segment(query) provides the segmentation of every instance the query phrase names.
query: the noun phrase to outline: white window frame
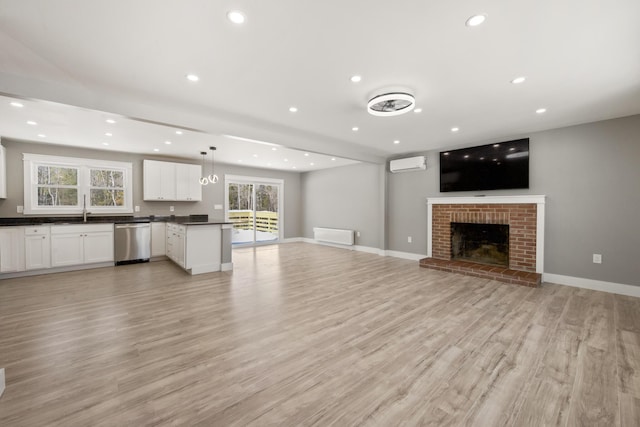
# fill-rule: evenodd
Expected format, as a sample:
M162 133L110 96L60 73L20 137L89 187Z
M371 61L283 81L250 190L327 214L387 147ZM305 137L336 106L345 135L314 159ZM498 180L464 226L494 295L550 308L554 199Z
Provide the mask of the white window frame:
M255 242L255 236L254 238L254 243L242 244L238 246L250 245L248 246L267 244L273 244L283 241L284 237L284 196L285 184L284 179L257 177L225 174L224 179L224 189L225 193L224 198L225 204L224 202L225 221L229 222L229 183L248 184L254 184L254 195L255 193L255 185L265 185L274 184L279 185L280 188L278 198L278 215L279 221L278 240L266 242Z
M132 163L111 161L104 160L54 156L24 153L23 157L24 173L24 214L28 215L41 214L55 215L60 214L81 214L83 210L83 196L87 197L87 210L95 214L110 214L133 213ZM37 174L38 166L48 166L74 168L78 168L78 200L76 206L37 206L37 189L38 185ZM101 169L118 170L123 172L124 206L90 206L90 191L91 187L90 176L90 169Z

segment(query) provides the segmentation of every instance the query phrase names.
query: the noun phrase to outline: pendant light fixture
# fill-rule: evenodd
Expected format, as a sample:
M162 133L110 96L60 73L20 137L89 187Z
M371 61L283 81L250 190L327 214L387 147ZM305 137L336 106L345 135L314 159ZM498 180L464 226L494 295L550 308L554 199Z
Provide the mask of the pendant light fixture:
M212 146L208 148L212 151L211 170L211 174L208 175L207 179L210 183L214 184L218 182L218 177L214 172L214 156L216 149L217 148Z
M202 155L202 170L204 174L205 168L205 157L207 154L208 153L203 151L199 153ZM200 184L203 185L203 186L208 184L208 178L205 176L204 176L199 179Z

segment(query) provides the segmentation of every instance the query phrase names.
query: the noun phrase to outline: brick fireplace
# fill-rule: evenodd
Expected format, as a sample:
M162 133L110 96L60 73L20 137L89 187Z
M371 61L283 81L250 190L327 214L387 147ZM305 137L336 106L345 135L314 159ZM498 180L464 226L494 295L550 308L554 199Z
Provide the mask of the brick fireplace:
M535 287L540 283L543 266L544 228L544 196L493 196L489 197L466 197L428 198L428 245L427 258L420 261L420 266L497 280L503 282ZM498 266L484 263L480 258L479 262L452 260L452 223L479 224L498 224L508 226L508 265Z

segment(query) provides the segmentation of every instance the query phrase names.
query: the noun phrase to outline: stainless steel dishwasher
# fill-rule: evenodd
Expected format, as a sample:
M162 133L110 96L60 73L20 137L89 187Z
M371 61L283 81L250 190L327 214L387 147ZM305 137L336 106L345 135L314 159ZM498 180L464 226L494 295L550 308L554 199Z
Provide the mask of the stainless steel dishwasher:
M117 265L149 261L150 255L150 223L116 223L114 227L114 241L115 263Z

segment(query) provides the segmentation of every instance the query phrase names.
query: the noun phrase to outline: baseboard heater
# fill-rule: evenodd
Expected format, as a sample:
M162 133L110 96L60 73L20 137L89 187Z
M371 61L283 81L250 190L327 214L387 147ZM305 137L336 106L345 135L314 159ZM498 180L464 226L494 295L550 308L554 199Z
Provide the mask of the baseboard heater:
M314 239L318 241L322 242L346 245L354 245L354 230L338 229L327 228L313 227L314 235Z

